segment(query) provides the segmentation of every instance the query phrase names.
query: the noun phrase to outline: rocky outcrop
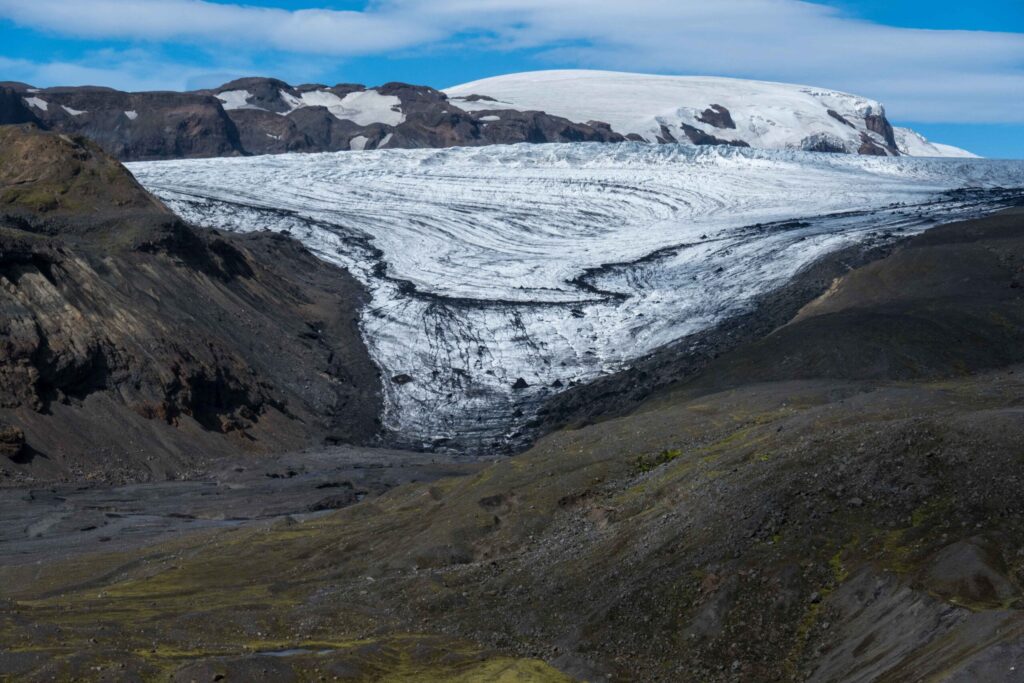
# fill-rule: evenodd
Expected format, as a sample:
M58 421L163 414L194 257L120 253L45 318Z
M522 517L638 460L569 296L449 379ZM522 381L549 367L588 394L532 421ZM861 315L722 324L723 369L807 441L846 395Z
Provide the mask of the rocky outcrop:
M851 128L857 128L849 120L834 110L830 109L826 111L830 117Z
M695 127L685 124L680 124L680 126L690 141L696 145L725 145L739 147L751 147L747 142L739 140L726 140L710 134Z
M704 110L700 115L696 117L698 121L708 124L721 129L735 129L736 126L728 109L718 104L714 104L709 108Z
M25 446L25 438L24 433L21 429L0 423L0 458L4 457L16 461L22 456Z
M893 127L884 114L869 114L865 116L865 121L867 129L878 134L883 138L888 149L896 155L898 155L897 144Z
M889 156L891 152L882 146L867 134L861 132L861 144L856 152L861 155L876 156Z
M842 140L827 133L819 133L808 137L801 141L800 149L804 151L820 152L825 153L846 153L847 149Z
M343 271L320 262L290 239L262 234L243 238L188 227L143 190L123 167L84 139L52 134L29 127L0 127L0 421L20 431L24 450L36 455L6 475L15 477L131 479L176 476L211 458L238 452L279 451L322 441L363 442L374 439L380 407L378 373L362 344L357 325L363 290Z
M209 94L162 92L126 93L106 88L90 87L25 89L19 92L23 102L42 126L55 131L88 137L97 143L108 153L120 159L135 160L239 155L245 153L240 144L238 130L217 99ZM1 117L0 124L22 123L16 119Z

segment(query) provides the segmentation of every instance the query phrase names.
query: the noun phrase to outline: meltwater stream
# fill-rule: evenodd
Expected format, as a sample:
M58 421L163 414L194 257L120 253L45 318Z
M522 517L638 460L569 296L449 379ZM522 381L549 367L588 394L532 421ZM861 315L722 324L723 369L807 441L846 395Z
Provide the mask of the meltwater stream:
M516 445L541 402L559 389L614 371L652 350L746 310L757 296L777 287L820 256L855 243L878 242L991 211L1024 186L1024 162L890 158L679 146L572 144L294 155L136 163L128 165L143 185L192 223L229 231L287 231L324 260L346 268L368 288L373 299L360 320L365 340L384 377L385 424L397 442L412 447L444 446L482 452Z

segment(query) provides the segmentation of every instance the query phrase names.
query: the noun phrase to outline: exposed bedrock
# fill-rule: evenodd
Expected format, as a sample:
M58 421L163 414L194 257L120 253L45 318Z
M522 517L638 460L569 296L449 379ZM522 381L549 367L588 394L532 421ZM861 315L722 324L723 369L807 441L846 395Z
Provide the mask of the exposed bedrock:
M140 188L130 174L88 142L26 128L0 127L0 368L0 422L22 432L21 467L0 464L0 477L98 477L112 479L178 476L213 457L238 451L267 452L330 441L364 442L374 439L380 410L379 379L357 331L358 310L365 297L362 288L341 269L322 263L286 237L223 235L187 226Z
M732 118L730 111L726 108L717 104L713 104L696 117L698 121L708 124L721 129L735 129L736 125Z
M689 140L696 145L726 145L740 147L750 147L749 143L741 140L726 140L702 131L696 127L685 124L680 124L683 131Z

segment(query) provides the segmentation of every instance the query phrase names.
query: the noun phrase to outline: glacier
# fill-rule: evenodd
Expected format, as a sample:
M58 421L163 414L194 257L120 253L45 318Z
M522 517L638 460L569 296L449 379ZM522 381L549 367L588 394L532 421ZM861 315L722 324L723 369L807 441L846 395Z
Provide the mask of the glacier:
M628 366L632 360L749 309L756 298L780 286L817 258L850 245L883 243L952 220L979 216L1018 198L1024 185L1024 162L959 159L890 158L749 149L634 143L608 145L580 143L306 154L128 163L140 182L188 222L239 232L267 230L291 234L321 258L349 270L372 295L359 324L384 381L385 425L394 444L419 448L455 448L482 454L521 446L540 405L558 390Z

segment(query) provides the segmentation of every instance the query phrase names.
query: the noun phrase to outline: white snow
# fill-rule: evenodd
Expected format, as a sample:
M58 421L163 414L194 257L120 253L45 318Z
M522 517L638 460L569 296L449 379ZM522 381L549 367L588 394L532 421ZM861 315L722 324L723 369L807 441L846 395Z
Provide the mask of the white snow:
M371 353L384 374L387 426L413 444L453 435L480 448L516 438L513 410L520 407L528 419L557 379L566 385L623 367L632 359L747 309L754 297L777 286L813 260L844 245L888 239L882 233L909 234L942 221L977 215L993 207L993 198L948 198L942 193L951 188L1024 188L1024 162L893 158L637 143L617 145L530 145L205 159L128 164L138 179L187 220L227 230L287 230L325 260L347 268L372 294L360 324ZM403 372L415 380L399 386L388 379ZM510 388L520 376L531 386L518 392Z
M301 106L325 106L332 115L341 120L350 120L362 127L376 123L395 126L405 122L405 116L401 109L401 100L396 96L386 96L373 89L348 93L342 98L327 90L308 91L301 94ZM293 97L288 102L294 103Z
M825 135L843 142L849 151L857 151L862 132L877 140L882 138L867 130L864 117L869 114L884 114L884 107L875 100L832 90L797 85L727 78L666 76L583 70L562 70L521 73L479 80L444 90L458 106L470 111L501 109L538 110L580 122L595 120L606 122L621 134L637 134L649 142L657 142L664 125L676 140L689 143L681 124L690 125L722 139L745 142L753 147L768 149L801 149L805 140L814 135ZM718 128L697 119L714 103L728 109L736 125L736 129ZM475 94L496 98L498 102L484 100L469 102L462 99ZM929 156L951 151L953 156L962 156L960 152L931 146ZM848 125L827 113L830 109L849 121Z
M48 111L48 103L40 98L36 97L30 97L28 98L24 98L25 103L30 106L44 111Z
M479 118L479 121L484 122L491 122L500 121L501 117L497 115L488 115Z
M393 133L387 133L377 146L377 149L381 149L386 147L393 137Z
M138 118L138 113L134 110L127 110L123 112L127 118L134 121Z
M230 91L225 91L215 95L222 103L224 110L252 109L260 108L249 103L247 100L253 96L248 90L234 90Z
M350 150L357 151L363 151L368 141L367 137L360 135L351 139L349 144L350 146Z
M77 116L88 113L87 111L74 109L65 105L62 105L62 109L67 113L72 116Z
M968 151L951 146L928 141L924 136L908 128L900 127L894 127L894 136L897 143L897 147L901 153L912 156L925 157L946 157L969 158L979 158L978 156Z

